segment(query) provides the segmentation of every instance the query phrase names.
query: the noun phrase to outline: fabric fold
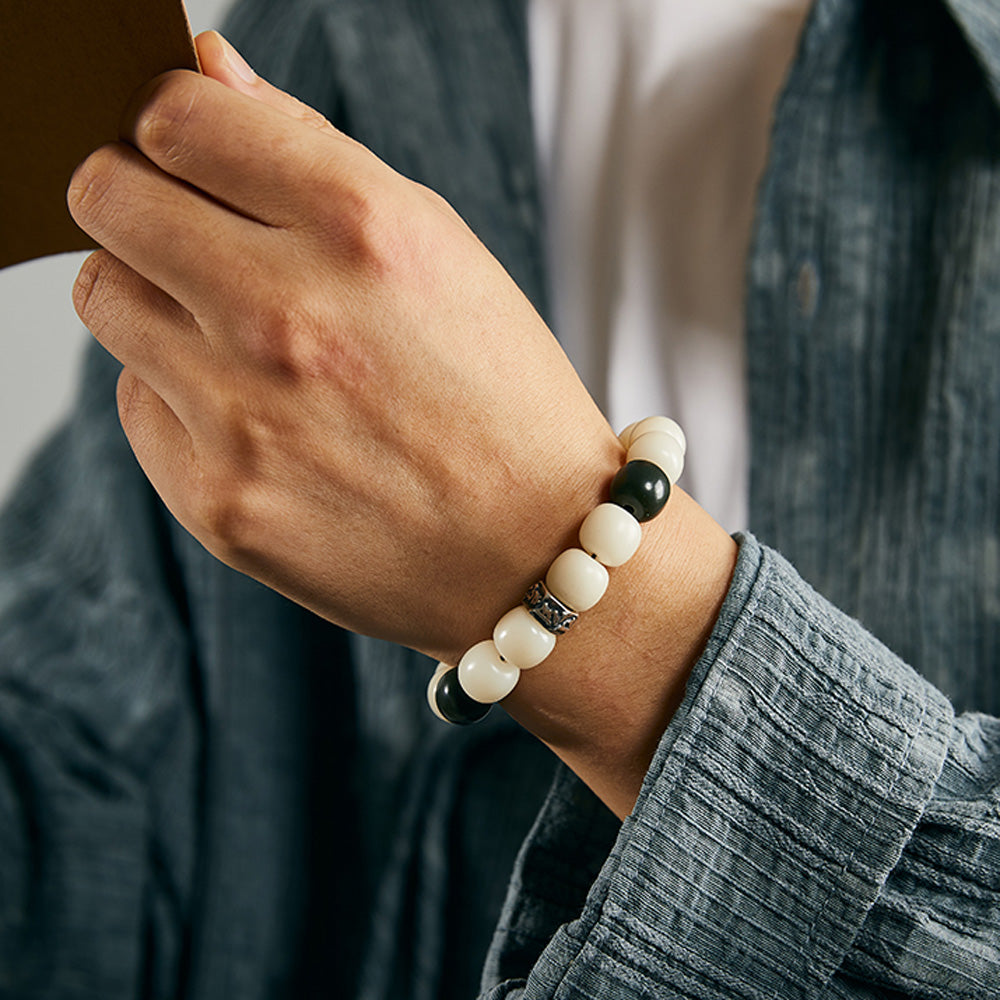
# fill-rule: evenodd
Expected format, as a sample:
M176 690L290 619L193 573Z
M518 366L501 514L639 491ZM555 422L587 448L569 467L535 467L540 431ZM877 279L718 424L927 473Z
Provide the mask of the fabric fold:
M687 698L662 740L636 805L576 919L557 929L545 925L559 912L550 899L556 892L565 903L579 896L578 877L592 860L583 844L590 817L565 786L552 796L532 835L536 841L554 828L563 830L564 842L546 845L550 854L580 860L558 887L534 874L530 839L521 856L504 919L517 928L502 927L494 949L555 935L532 969L521 968L526 997L553 996L561 986L584 996L684 995L693 997L816 996L836 973L920 820L942 767L952 730L952 708L941 695L859 626L815 594L782 558L747 536L742 539L738 568L715 632L690 681ZM491 971L512 970L513 962L494 952Z

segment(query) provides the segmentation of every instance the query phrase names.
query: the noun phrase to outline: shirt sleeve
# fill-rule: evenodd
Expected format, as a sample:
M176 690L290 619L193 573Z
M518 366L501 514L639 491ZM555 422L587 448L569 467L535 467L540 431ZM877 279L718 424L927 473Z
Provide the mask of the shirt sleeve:
M617 830L578 779L562 771L521 853L485 972L484 987L491 999L561 997L785 998L914 996L944 998L1000 998L1000 721L978 716L955 717L948 700L863 629L812 591L778 554L743 536L736 574L716 629L690 680L685 701L661 741L632 815Z
M162 523L118 424L113 399L118 367L102 352L91 350L81 398L72 418L41 451L0 517L0 996L20 1000L176 996L195 868L198 717L189 679L191 652L164 565Z

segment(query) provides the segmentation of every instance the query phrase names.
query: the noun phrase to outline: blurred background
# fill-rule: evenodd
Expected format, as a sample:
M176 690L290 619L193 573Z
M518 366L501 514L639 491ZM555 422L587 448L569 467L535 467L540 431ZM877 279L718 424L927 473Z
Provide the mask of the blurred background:
M88 336L73 311L70 292L76 274L86 254L65 254L0 270L0 449L0 499L4 498L26 457L66 411L72 399L80 357ZM194 33L218 26L232 0L185 0Z

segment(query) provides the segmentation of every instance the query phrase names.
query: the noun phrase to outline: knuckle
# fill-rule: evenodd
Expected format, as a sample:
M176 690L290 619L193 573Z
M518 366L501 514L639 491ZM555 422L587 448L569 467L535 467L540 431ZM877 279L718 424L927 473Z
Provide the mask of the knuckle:
M321 200L315 217L318 221L320 237L325 249L336 255L342 266L354 270L377 269L385 257L388 226L386 220L388 212L384 197L373 183L365 183L355 178L345 181L338 179L317 185Z
M183 160L186 152L185 135L188 127L196 116L202 91L195 74L176 72L167 74L157 80L150 96L137 113L135 123L135 139L140 150L153 159L165 165L175 165Z
M110 332L110 328L122 319L122 273L125 267L113 254L104 249L93 252L84 262L72 290L72 299L76 313L88 330L102 342Z
M246 533L247 513L234 485L227 483L225 487L214 483L211 487L203 488L198 498L197 505L199 520L218 548L231 554L239 551Z
M255 515L246 480L236 475L221 475L217 472L203 476L194 499L195 516L203 532L211 541L211 550L227 564L238 567L250 564L254 560L255 542L260 533L259 518Z
M100 299L98 288L106 271L108 251L97 251L89 256L83 263L75 281L72 292L72 298L75 310L82 322L91 330L96 326Z
M296 114L299 120L304 124L317 129L324 133L330 133L336 131L328 119L318 111L307 104L296 99Z
M143 384L139 378L126 367L120 374L116 386L116 400L120 422L127 432L133 425L140 406Z
M443 212L450 216L456 215L454 210L448 201L437 191L430 186L414 181L411 182L413 191L427 203L436 210Z
M234 386L231 391L218 393L211 402L209 415L214 443L210 460L204 459L192 484L190 507L201 534L210 539L212 551L229 564L245 563L249 557L261 522L255 511L258 507L263 463L261 441L250 417L246 400Z
M77 221L85 224L94 221L106 212L109 200L108 196L114 186L122 160L122 155L117 145L106 145L93 152L76 169L71 179L67 193L67 201L72 214Z
M382 211L380 200L372 185L359 183L351 186L342 193L338 211L343 226L346 231L355 235L356 239L364 246L376 246Z
M261 369L279 377L294 380L322 373L322 336L318 334L316 316L306 297L291 294L286 301L269 303L261 309L248 341L248 349L253 362Z

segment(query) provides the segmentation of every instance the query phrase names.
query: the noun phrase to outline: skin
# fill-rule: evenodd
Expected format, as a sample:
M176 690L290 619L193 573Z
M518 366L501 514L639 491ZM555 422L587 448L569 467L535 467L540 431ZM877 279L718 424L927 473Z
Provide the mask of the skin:
M204 76L179 71L161 76L137 94L122 123L121 142L97 149L76 171L67 194L72 216L103 248L85 261L74 288L75 309L96 338L125 365L117 388L121 423L142 468L174 516L214 555L341 626L408 645L450 663L485 636L562 549L574 544L579 525L624 460L623 449L551 334L503 269L441 197L399 175L310 109L255 76L220 36L210 32L197 39ZM664 513L646 527L638 555L613 573L607 596L507 698L503 707L565 760L621 818L632 810L651 757L717 617L735 563L735 543L691 499L676 489Z

